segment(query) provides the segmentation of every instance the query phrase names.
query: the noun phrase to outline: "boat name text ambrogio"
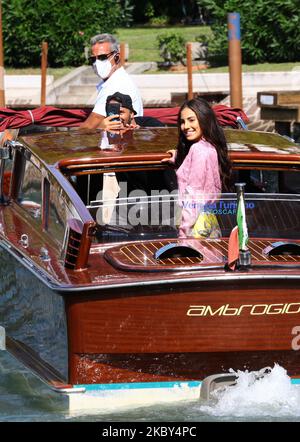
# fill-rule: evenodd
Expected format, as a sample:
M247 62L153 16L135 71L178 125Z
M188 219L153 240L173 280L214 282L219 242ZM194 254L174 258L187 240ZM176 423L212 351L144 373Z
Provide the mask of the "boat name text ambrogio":
M242 305L238 307L234 307L229 304L226 304L219 307L213 307L209 305L190 305L186 314L188 316L239 316L244 313L247 313L251 315L267 315L290 314L296 314L300 313L300 303L280 303L276 304L248 304Z

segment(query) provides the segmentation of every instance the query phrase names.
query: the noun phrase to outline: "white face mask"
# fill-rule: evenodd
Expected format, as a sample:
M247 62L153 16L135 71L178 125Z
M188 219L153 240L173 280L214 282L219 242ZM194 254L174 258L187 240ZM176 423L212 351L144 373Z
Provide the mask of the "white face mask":
M104 80L108 78L112 68L112 66L109 60L107 60L101 61L97 59L93 65L93 69L96 75L97 75Z

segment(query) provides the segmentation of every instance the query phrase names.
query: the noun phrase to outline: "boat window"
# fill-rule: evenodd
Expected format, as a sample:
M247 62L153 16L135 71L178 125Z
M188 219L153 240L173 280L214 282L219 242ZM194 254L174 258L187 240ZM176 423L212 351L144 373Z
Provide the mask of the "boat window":
M201 195L189 195L188 201L179 201L175 172L170 170L120 171L113 173L93 175L83 175L86 185L77 191L82 191L84 195L88 194L86 206L97 223L97 230L94 239L101 242L112 241L124 241L166 238L176 238L178 234L178 227L180 223L182 207L190 204L198 206L198 202L203 200ZM249 226L257 236L265 237L266 233L279 237L281 231L289 237L298 237L299 225L299 203L284 201L276 198L284 193L297 194L300 189L300 172L292 171L284 171L252 170L234 170L233 182L246 182L246 194L257 195L254 205L251 199L245 210L249 213ZM236 223L236 196L229 193L211 199L211 205L205 205L205 213L215 215L208 220L214 224L214 216L217 220L216 230L220 230L221 235L227 237ZM290 212L297 215L290 216L293 222L287 233L282 214ZM264 203L259 199L259 195L268 201ZM199 207L199 215L201 211L201 203ZM92 187L96 183L98 187Z
M173 238L177 236L177 220L179 213L177 203L177 193L171 194L166 190L149 196L144 192L140 190L135 190L126 198L111 196L105 194L103 199L92 203L92 208L95 214L97 225L96 238L102 242L111 241L120 241L167 238Z
M292 172L294 171L283 171L285 172L280 172L280 192L283 193L300 194L300 172L298 171Z
M102 198L103 194L108 192L123 197L138 189L142 189L149 196L152 191L160 191L164 189L171 191L177 189L177 183L175 170L168 168L166 169L157 171L153 170L137 171L121 171L114 173L104 173L80 175L69 177L70 181L89 210L94 219L96 219L96 213L94 209L96 202ZM287 170L283 171L271 170L233 169L232 185L236 182L246 182L246 193L275 193L300 194L300 171Z
M57 188L53 184L50 186L49 205L48 232L50 233L51 237L58 241L62 243L64 239L66 224L67 226L67 219L68 213L67 206L64 202Z
M56 191L54 185L51 185L48 179L44 177L43 186L43 228L49 232L50 232L51 237L58 241L59 243L63 242L65 230L66 221L65 214L65 204L60 204L59 192Z
M25 208L32 217L37 220L41 221L42 195L42 173L31 161L27 160L26 162L24 176L22 184L22 189L19 196L19 201L23 208Z
M236 170L233 174L233 182L246 182L246 192L251 193L275 193L300 194L300 171L289 171L291 170L283 171L259 170Z
M44 178L43 183L43 228L46 230L48 230L49 222L49 210L50 190L50 183L48 179L46 178Z
M245 194L245 211L249 237L299 239L300 225L300 199L298 195L276 194L250 194ZM235 194L223 194L221 198L214 204L210 208L210 213L216 215L223 236L228 237L232 229L237 223L237 206Z
M8 159L3 159L1 160L3 169L3 179L2 190L4 197L7 197L9 194L10 187L11 181L13 164L13 160L10 158L6 158Z
M152 190L158 190L167 189L172 190L177 189L177 182L175 170L168 168L164 169L158 170L144 170L138 171L134 170L103 173L93 173L69 176L70 182L86 206L90 206L92 202L101 198L102 192L105 189L112 186L123 194L127 194L136 189L143 189L149 196Z
M101 242L111 242L161 239L178 237L178 228L181 222L183 210L189 220L195 220L189 235L193 238L204 238L217 239L221 237L228 238L233 228L237 223L237 209L236 194L209 195L187 195L183 198L178 196L177 191L169 192L165 191L149 196L137 192L126 198L106 199L97 202L96 211L97 228L95 239ZM299 239L300 225L300 198L296 195L272 194L245 194L245 208L249 233L250 237Z
M93 173L95 174L90 174L74 175L69 177L70 182L84 203L87 207L90 203L90 202L97 199L98 193L102 191L103 187L103 176L107 174L99 173Z

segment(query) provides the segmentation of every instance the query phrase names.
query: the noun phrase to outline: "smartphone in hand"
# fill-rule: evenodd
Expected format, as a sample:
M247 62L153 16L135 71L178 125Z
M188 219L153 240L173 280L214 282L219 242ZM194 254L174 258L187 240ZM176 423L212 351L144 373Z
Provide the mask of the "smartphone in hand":
M107 116L116 115L120 115L120 107L121 107L120 103L107 103L106 106L106 112ZM114 121L120 121L120 118L115 118L111 120Z

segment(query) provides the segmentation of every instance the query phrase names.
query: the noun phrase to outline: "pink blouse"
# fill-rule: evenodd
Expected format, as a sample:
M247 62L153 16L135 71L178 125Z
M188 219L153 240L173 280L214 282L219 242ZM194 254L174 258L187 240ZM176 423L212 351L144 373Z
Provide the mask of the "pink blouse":
M215 147L204 139L202 139L191 146L188 154L181 165L176 172L178 184L180 203L183 207L181 222L179 228L179 237L183 238L189 236L191 231L204 204L210 201L214 201L221 190L221 181L219 171L218 156Z

